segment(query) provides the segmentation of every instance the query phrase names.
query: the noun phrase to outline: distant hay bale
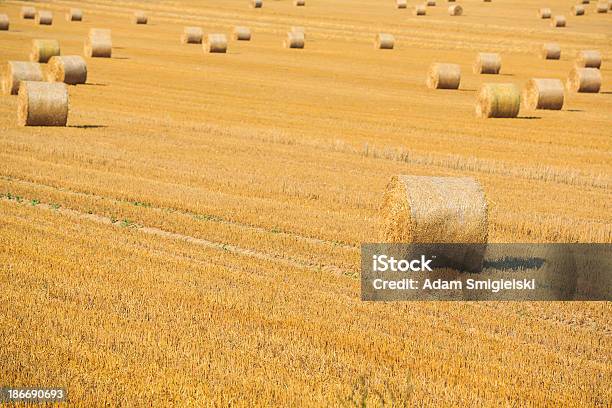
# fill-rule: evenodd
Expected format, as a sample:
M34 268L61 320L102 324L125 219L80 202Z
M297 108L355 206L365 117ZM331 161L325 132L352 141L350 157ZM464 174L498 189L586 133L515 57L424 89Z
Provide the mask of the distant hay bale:
M590 4L590 0L582 0L581 3L584 4Z
M456 5L451 5L448 7L448 11L450 16L461 16L463 12L463 10L462 6L455 4Z
M83 13L81 9L75 8L71 8L67 14L66 12L66 20L69 21L82 21L83 17Z
M305 37L303 33L301 32L295 32L291 31L287 33L287 37L284 42L284 47L286 48L290 48L303 49L305 45Z
M305 6L305 0L294 0L294 5L297 6Z
M551 110L558 110L562 109L564 101L564 87L562 81L558 79L539 79L536 78L529 80L523 92L522 99L523 106L527 109L532 110L540 109Z
M579 16L581 16L585 14L585 9L583 5L573 5L571 9L572 15Z
M561 15L555 15L551 20L551 26L554 27L566 27L566 20L565 16Z
M485 83L481 87L477 95L476 110L476 115L481 118L513 118L518 115L520 108L520 93L517 85L504 83L499 84Z
M181 36L181 42L185 44L201 44L203 37L203 31L201 27L189 26L185 27Z
M292 26L291 28L291 32L298 33L302 35L305 39L305 28L302 26Z
M456 64L440 63L432 63L428 72L426 83L429 88L434 89L458 89L460 84L461 71L460 66Z
M210 53L227 53L228 43L227 38L225 34L208 34L205 41L204 48L205 52Z
M248 27L240 26L236 26L233 31L233 36L235 40L242 41L250 41L251 39L251 31Z
M607 13L610 7L609 3L605 2L599 2L598 4L597 2L596 9L597 13Z
M251 0L251 6L254 8L262 8L263 4L263 1L261 0Z
M146 13L142 11L135 11L133 15L133 22L136 24L148 24L148 17Z
M575 63L576 67L592 68L601 69L602 57L600 52L596 50L586 50L584 51L580 51L577 55Z
M574 67L570 72L566 82L566 86L569 91L584 93L598 93L601 87L602 77L599 69L595 68L586 68Z
M66 84L57 82L35 82L25 81L20 84L18 95L18 110L17 117L18 125L23 126L65 126L67 122L69 103L68 92Z
M403 9L407 8L407 1L405 0L396 0L396 7L399 9Z
M487 242L488 230L487 202L481 186L474 178L465 177L439 177L398 175L391 178L384 195L381 210L380 240L384 242L401 243L467 243L478 244Z
M36 13L36 9L33 7L28 6L24 6L22 7L21 8L20 15L22 19L35 19Z
M499 54L495 53L478 53L476 60L473 66L473 72L477 74L499 74L501 67L501 58Z
M436 0L427 0L426 5L426 6L431 7L437 6L436 5Z
M556 60L560 59L561 53L561 49L559 44L555 43L545 43L547 44L543 44L541 51L541 55L543 59L547 59Z
M385 33L378 33L375 39L375 48L380 49L393 49L394 47L395 40L393 35Z
M60 46L58 40L42 39L33 39L32 42L32 49L30 55L30 60L33 62L46 63L51 57L60 55Z
M111 29L106 29L90 28L88 37L85 42L84 47L84 53L86 57L103 58L110 58L112 54L112 48Z
M2 90L5 95L15 95L18 93L20 81L44 81L43 72L39 63L22 61L8 61L3 73L2 82Z
M414 15L417 16L422 16L426 15L426 6L424 5L416 5L414 11Z
M549 8L540 8L538 11L538 16L542 19L550 19L552 14L551 9Z
M36 14L35 20L36 24L43 25L52 25L53 21L53 13L50 11L43 10L39 10Z
M4 31L9 30L10 21L9 20L8 16L5 14L0 14L0 31Z
M87 65L84 59L80 56L73 55L75 56L54 56L49 60L47 68L47 81L54 82L63 82L71 85L82 84L86 83L87 77Z

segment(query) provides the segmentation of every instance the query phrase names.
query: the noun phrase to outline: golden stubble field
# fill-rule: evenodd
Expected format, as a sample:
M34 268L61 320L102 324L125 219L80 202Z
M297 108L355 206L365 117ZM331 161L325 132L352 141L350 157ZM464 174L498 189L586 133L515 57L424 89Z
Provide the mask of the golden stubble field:
M302 9L287 1L264 0L263 9L251 9L246 0L118 2L99 0L36 2L36 7L54 11L54 25L42 27L18 18L21 1L0 2L0 12L10 15L11 31L0 31L0 62L27 59L32 38L58 38L64 55L80 54L89 28L112 28L113 59L88 59L89 83L71 88L68 128L16 127L17 97L0 95L0 385L66 386L73 405L324 405L605 406L612 398L612 324L610 303L364 303L359 300L359 244L376 239L382 193L392 174L468 175L483 184L489 207L489 239L494 242L612 242L612 14L596 14L593 1L582 18L568 15L572 1L463 1L464 17L450 17L442 0L423 17L412 16L411 9L397 11L392 0L309 0ZM598 49L604 54L600 94L568 94L562 111L522 111L517 119L475 119L475 93L482 82L510 82L522 86L532 77L566 79L577 50ZM228 54L204 54L200 45L180 45L179 38L184 25L201 25L206 33L230 33L235 25L249 26L254 34L251 42L230 41ZM431 62L460 63L463 72L460 91L435 91L425 88L425 77ZM502 53L502 75L484 76L470 72L478 51ZM306 49L285 50L281 43L293 24L306 27ZM556 30L535 15L542 5L568 17L568 27ZM562 45L561 61L544 61L536 55L542 43L553 41ZM391 32L396 38L395 50L375 50L372 42L378 32ZM66 23L63 12L78 5L86 13L83 23ZM130 22L135 8L148 12L150 24L137 26Z

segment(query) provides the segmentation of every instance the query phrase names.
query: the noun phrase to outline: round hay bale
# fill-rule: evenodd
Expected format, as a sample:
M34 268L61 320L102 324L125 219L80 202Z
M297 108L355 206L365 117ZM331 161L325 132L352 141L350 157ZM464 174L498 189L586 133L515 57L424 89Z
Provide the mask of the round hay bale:
M20 61L8 61L3 73L2 82L2 90L5 95L15 95L18 93L20 81L43 81L43 73L40 63Z
M395 40L393 35L384 33L378 33L375 39L375 48L380 49L393 49L394 47Z
M35 22L36 24L43 25L52 25L53 21L53 14L51 11L41 10L36 13Z
M49 60L47 68L47 81L54 82L63 82L71 85L82 84L86 83L87 77L87 66L85 60L80 56L54 56Z
M27 6L23 6L20 11L20 15L22 19L35 19L36 13L36 9L33 7Z
M201 27L185 26L181 38L181 42L185 44L201 44L203 37L203 31Z
M592 68L601 69L602 57L600 52L596 50L587 50L585 51L580 51L577 56L575 63L577 67Z
M455 4L456 5L451 5L448 7L448 11L450 16L461 16L463 12L463 10L462 6Z
M426 83L429 88L434 89L458 89L460 84L461 71L460 66L456 64L440 63L432 63L428 72Z
M86 57L105 58L110 58L112 54L112 48L111 29L105 29L91 28L88 37L85 42L84 49L84 53Z
M385 191L381 208L381 217L380 238L381 242L406 243L486 243L488 236L488 227L487 204L483 190L475 179L458 177L435 177L400 175L392 177Z
M8 16L5 14L0 14L0 30L7 31L5 30L9 30L10 21L9 20Z
M248 27L240 26L236 26L233 31L233 36L235 40L242 41L250 41L251 39L251 31Z
M297 6L305 6L305 0L294 0L294 5Z
M571 9L572 15L579 16L581 16L585 14L585 9L583 5L573 5Z
M148 17L146 13L142 11L135 11L133 15L133 22L136 24L148 24Z
M547 43L543 45L541 51L541 55L543 59L559 60L561 55L561 49L558 43Z
M396 7L399 9L403 9L407 8L407 1L405 0L396 0Z
M303 33L291 31L287 33L287 37L284 42L284 47L286 48L290 48L303 49L305 45L305 37Z
M549 110L558 110L562 109L564 101L564 87L562 81L558 79L540 79L534 78L527 83L523 92L522 99L523 106L527 109L532 110L540 109Z
M602 77L599 69L595 68L586 68L574 67L570 72L566 82L566 86L569 91L584 93L598 93L601 87Z
M32 49L30 55L30 60L34 62L44 63L48 62L51 57L60 55L60 46L58 40L42 39L33 39L32 42Z
M204 47L205 52L210 53L226 53L227 51L228 43L227 38L225 34L208 34L207 38L205 42Z
M542 19L550 19L552 14L551 9L549 8L540 8L538 11L538 16Z
M262 8L263 4L263 1L261 0L251 0L251 7L256 8Z
M18 125L23 126L66 126L69 107L69 101L68 92L66 84L57 82L37 82L23 81L20 85L18 93L18 110L17 117Z
M477 74L499 74L501 67L501 58L499 54L495 53L478 53L476 60L473 66L473 72Z
M424 5L416 5L413 13L414 13L415 16L422 16L426 15L426 6Z
M66 20L70 22L73 21L82 21L83 17L83 13L81 9L75 8L71 8L67 14L66 12Z
M426 5L426 6L431 7L437 6L436 5L436 0L427 0Z
M596 5L596 9L597 13L607 13L609 9L610 5L606 2L600 2Z
M291 32L297 33L302 35L305 39L305 28L302 26L292 26L291 28Z
M551 20L551 27L566 27L566 20L565 16L561 15L555 15Z
M486 118L513 118L518 115L520 108L520 93L518 87L513 84L500 84L485 83L481 87L477 95L476 110L477 117Z

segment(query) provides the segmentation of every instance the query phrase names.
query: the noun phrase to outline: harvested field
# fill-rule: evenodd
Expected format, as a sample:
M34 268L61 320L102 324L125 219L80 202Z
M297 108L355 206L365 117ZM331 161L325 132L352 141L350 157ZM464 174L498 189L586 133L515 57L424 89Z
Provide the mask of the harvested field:
M612 242L612 13L599 14L592 3L583 17L570 16L568 1L460 2L465 11L460 18L450 16L445 1L420 16L397 8L394 0L309 0L306 7L296 7L292 0L270 1L255 9L248 0L118 2L114 0L41 2L35 5L60 17L76 6L87 16L78 24L57 17L49 27L19 17L26 2L7 0L0 8L11 19L10 31L0 31L0 65L28 59L33 39L58 39L62 55L81 55L89 28L112 29L112 58L87 58L87 85L69 86L70 108L67 127L17 126L18 96L0 95L0 385L66 385L74 405L176 405L293 406L377 405L472 406L602 406L612 399L612 307L609 302L361 302L359 281L360 245L380 235L382 197L392 176L470 177L478 181L488 202L488 242ZM561 110L520 111L517 118L475 119L476 93L483 83L512 83L522 90L531 78L567 79L581 50L598 50L602 55L600 93L567 92ZM424 82L432 63L441 61L462 67L459 91L432 91ZM204 53L201 46L183 46L178 39L186 25L227 36L227 53ZM499 53L504 65L499 75L476 75L471 68L478 52ZM292 25L306 27L309 44L300 51L281 47ZM566 28L555 28L535 14L542 5L568 15ZM376 33L393 33L397 45L391 53L372 48ZM563 51L559 60L545 60L538 54L545 43L557 43ZM231 34L236 25L252 29L252 41L233 41ZM137 8L149 17L148 25L135 25L130 18Z

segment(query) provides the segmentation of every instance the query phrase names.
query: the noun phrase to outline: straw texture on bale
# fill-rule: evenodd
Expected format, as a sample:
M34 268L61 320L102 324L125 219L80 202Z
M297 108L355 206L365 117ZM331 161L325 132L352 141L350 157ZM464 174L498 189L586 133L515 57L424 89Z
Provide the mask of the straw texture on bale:
M566 25L566 20L565 16L561 15L555 15L551 20L551 26L554 27L565 27Z
M67 14L66 12L66 20L69 21L82 21L83 17L83 13L81 9L75 8L71 8Z
M596 50L587 50L585 51L580 51L577 56L576 61L576 67L595 68L601 68L602 57L600 52Z
M426 5L426 6L431 7L436 6L436 0L427 0Z
M301 32L297 32L291 31L287 33L287 37L284 42L284 47L287 48L293 48L300 49L304 48L305 44L305 37L303 33Z
M394 47L395 40L393 35L384 33L378 33L375 39L375 48L380 49L393 49Z
M30 55L30 60L34 62L46 63L51 57L60 55L60 46L58 40L42 39L33 39L32 42L32 49Z
M558 79L540 79L534 78L529 81L525 87L522 97L523 106L527 109L532 110L540 109L551 110L558 110L562 109L564 101L564 87L562 81Z
M27 6L23 6L22 8L21 6L20 16L24 19L35 19L36 13L36 9L33 7Z
M461 16L463 12L463 10L462 6L456 4L454 5L450 5L448 8L449 15L454 16Z
M423 5L416 5L414 11L414 15L418 16L422 16L426 15L426 7Z
M407 8L407 1L405 0L396 0L396 7L399 9L403 9Z
M185 26L181 38L181 42L185 44L201 44L203 37L203 31L201 27Z
M19 125L24 126L65 126L67 122L69 102L67 86L63 83L37 82L23 81L20 85L18 93L18 111L17 116Z
M88 37L85 42L84 49L84 53L86 57L110 58L112 54L112 48L111 29L105 29L91 28Z
M4 31L9 30L10 21L9 20L8 16L5 14L0 14L0 30Z
M380 240L384 242L403 243L487 243L488 228L487 205L483 190L477 181L472 178L450 177L435 177L400 175L392 177L386 189L381 209L382 224L380 230Z
M461 71L460 66L456 64L440 63L433 63L430 67L428 74L426 83L429 88L434 89L458 89L460 84Z
M36 14L35 20L36 24L43 25L52 25L53 21L53 13L50 11L43 10L39 10Z
M233 32L233 36L235 40L244 41L250 41L251 39L251 31L248 27L238 26L234 28Z
M559 44L555 43L545 43L547 44L543 44L541 51L541 55L543 59L549 59L556 60L560 59L561 53L561 49Z
M294 5L297 6L305 6L305 0L294 0Z
M495 53L478 53L476 60L473 66L473 72L479 74L499 74L501 67L501 58L499 54Z
M135 11L133 15L133 22L136 24L147 24L148 22L148 16L142 11Z
M551 9L549 8L540 8L538 11L538 16L542 19L550 19L552 14Z
M254 8L262 8L263 4L263 1L261 0L251 0L251 6Z
M610 5L606 2L599 2L596 7L597 14L598 13L607 13L609 9Z
M571 9L572 14L576 16L581 16L585 14L585 9L583 5L573 5Z
M500 84L485 83L481 87L477 95L476 108L476 116L483 118L513 118L518 115L520 108L520 93L518 87L513 84Z
M63 82L71 85L82 84L86 83L87 77L87 66L85 60L80 56L55 56L49 60L47 68L47 81L54 82Z
M20 81L43 81L43 72L40 64L35 62L15 61L8 61L3 73L2 84L2 90L5 95L15 95L18 93Z
M204 46L205 52L210 53L226 53L227 51L228 43L227 38L225 34L209 34L206 39Z
M587 93L598 93L601 87L602 77L599 69L595 68L583 68L575 67L570 72L566 84L567 89L574 92Z

